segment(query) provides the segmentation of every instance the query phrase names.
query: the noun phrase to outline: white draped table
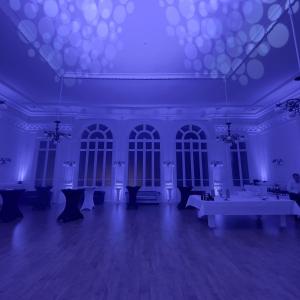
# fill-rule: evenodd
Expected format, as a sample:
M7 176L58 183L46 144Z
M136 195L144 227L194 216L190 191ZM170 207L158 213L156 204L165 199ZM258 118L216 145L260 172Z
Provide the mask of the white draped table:
M94 199L93 201L94 192L96 189L97 188L89 187L85 187L84 200L83 204L81 208L81 210L92 210L94 207Z
M280 227L286 227L286 215L300 215L300 209L298 205L293 201L286 198L284 199L277 199L273 197L269 197L264 200L260 198L256 197L249 197L245 198L237 197L233 197L228 200L217 198L213 201L203 201L200 196L194 195L189 197L186 207L187 206L192 206L198 208L198 217L208 216L208 225L211 229L216 227L215 218L216 215L255 215L259 216L268 215L276 215L280 216Z

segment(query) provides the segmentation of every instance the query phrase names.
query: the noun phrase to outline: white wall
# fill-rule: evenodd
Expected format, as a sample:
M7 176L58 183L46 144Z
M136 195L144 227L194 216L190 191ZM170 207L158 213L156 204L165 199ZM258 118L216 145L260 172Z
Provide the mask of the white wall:
M213 182L221 183L224 189L232 186L230 162L226 150L228 146L222 143L216 141L216 134L215 130L216 122L211 120L160 120L134 119L128 120L78 119L72 121L72 138L65 140L58 145L57 151L55 172L54 179L55 201L60 199L58 191L70 184L70 174L66 176L66 167L62 166L65 161L76 161L76 166L74 170L73 186L76 187L77 183L79 160L79 150L81 134L86 127L95 123L101 123L109 127L113 134L113 162L122 161L126 162L121 175L120 172L117 179L115 169L113 167L113 186L105 189L107 195L106 200L116 200L116 182L122 183L122 194L123 200L127 177L128 140L130 131L136 126L142 124L149 124L156 128L160 134L161 142L161 192L165 201L168 197L167 190L167 185L170 184L170 175L167 168L162 162L176 162L175 141L177 131L184 125L193 124L197 125L204 130L207 136L210 185L209 190L213 188ZM0 118L0 138L7 141L1 149L0 156L12 157L12 163L7 166L0 167L0 176L4 185L15 183L19 180L20 174L23 174L22 179L28 188L33 188L35 176L38 140L39 138L44 137L42 129L34 130L35 126L31 126L27 131L22 131L6 120ZM178 199L178 192L176 186L176 167L173 176L173 188L172 192L173 200ZM223 167L214 168L210 166L210 162L215 160L223 162ZM249 165L254 163L250 160L255 157L250 155L249 160ZM40 124L43 121L39 119ZM9 172L9 176L5 175ZM36 126L38 128L42 126Z
M0 186L11 186L16 185L18 181L24 181L24 184L30 185L32 181L32 165L34 162L34 152L35 134L22 129L17 125L21 123L22 120L6 112L2 112L0 120L0 157L5 158L10 158L11 162L4 165L0 165Z
M272 126L260 134L251 136L250 139L250 150L251 159L253 162L251 170L253 177L262 180L266 180L271 184L277 183L284 187L289 179L292 173L296 172L300 172L300 118L295 118L287 121L272 120ZM282 159L284 163L280 166L278 166L271 161L274 159Z

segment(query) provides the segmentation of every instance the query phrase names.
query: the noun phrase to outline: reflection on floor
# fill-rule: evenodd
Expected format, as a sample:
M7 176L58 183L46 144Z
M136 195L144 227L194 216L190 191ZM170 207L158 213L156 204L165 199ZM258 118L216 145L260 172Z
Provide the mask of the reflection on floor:
M24 218L21 222L14 224L0 224L0 299L10 300L21 299L44 299L132 299L192 299L252 299L299 299L300 291L299 279L300 261L300 222L289 217L287 229L278 228L278 217L265 217L260 224L252 217L228 217L218 220L219 224L216 230L207 229L207 221L196 219L196 211L192 210L178 211L175 205L142 206L136 211L127 211L124 205L106 204L90 212L84 212L85 220L61 225L56 222L56 218L63 207L54 207L49 211L35 211L22 207Z

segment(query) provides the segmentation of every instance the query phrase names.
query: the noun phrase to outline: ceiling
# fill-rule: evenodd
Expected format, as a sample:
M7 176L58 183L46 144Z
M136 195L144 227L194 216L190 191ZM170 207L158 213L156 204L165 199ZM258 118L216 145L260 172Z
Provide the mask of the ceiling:
M0 73L0 94L24 106L48 108L52 105L63 104L83 107L106 106L170 106L215 107L234 106L242 110L246 107L264 108L285 97L300 92L300 87L291 80L299 71L299 58L295 45L300 48L300 0L138 0L11 0L0 3L0 34L1 38ZM63 88L61 102L59 102L60 79L63 75ZM293 6L289 10L289 3Z

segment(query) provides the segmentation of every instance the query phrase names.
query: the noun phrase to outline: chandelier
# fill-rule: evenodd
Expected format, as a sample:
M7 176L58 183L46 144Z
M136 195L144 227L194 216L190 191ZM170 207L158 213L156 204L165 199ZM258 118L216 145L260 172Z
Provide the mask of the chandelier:
M44 131L45 136L53 143L56 144L60 143L62 137L63 138L70 138L71 136L70 134L66 133L60 131L60 125L61 121L57 120L53 122L55 123L55 129L53 130Z
M292 98L280 103L276 104L276 108L289 113L293 116L300 115L300 98Z
M226 122L227 129L227 133L219 136L217 136L217 140L220 141L221 141L227 144L232 144L232 145L241 140L245 137L244 136L237 134L232 134L231 131L231 122Z

